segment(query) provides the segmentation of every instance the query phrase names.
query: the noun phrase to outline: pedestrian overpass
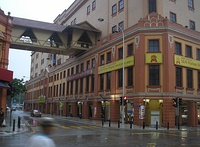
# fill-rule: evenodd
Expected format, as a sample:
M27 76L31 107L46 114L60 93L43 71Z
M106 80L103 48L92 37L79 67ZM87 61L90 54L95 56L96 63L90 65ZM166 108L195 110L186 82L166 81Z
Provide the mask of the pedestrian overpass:
M98 30L86 21L78 24L65 26L61 25L32 20L22 18L14 17L12 23L13 25L11 37L11 41L10 48L24 50L39 52L43 52L47 53L67 55L71 56L75 56L84 52L92 48L97 42L102 32Z

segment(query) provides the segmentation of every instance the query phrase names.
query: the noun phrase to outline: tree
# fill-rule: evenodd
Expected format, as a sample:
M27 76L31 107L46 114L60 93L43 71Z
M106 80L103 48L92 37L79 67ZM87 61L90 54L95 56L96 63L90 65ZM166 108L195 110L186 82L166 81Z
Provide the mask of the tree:
M10 84L9 82L10 90L9 88L7 92L8 100L8 101L12 101L12 98L22 93L26 92L26 89L24 79L19 79L15 78Z

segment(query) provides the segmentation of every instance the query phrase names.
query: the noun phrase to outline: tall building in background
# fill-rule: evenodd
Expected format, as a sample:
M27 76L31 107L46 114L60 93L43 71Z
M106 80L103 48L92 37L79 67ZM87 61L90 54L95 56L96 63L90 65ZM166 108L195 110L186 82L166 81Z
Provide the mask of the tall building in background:
M54 23L65 27L62 32L65 37L65 45L68 52L67 56L56 54L34 52L32 55L31 70L31 79L27 84L28 89L25 102L25 110L36 109L40 109L46 113L68 116L81 117L87 119L102 119L116 121L124 119L126 123L133 120L133 124L153 126L157 125L167 127L174 127L178 124L183 125L194 126L198 126L200 111L199 107L200 83L200 22L199 18L200 12L200 0L194 0L103 0L99 1L95 0L89 0L85 1L75 0L74 3L55 18ZM57 47L63 40L55 35L50 38L51 46ZM124 105L121 104L120 97L125 98ZM125 115L121 118L123 108Z

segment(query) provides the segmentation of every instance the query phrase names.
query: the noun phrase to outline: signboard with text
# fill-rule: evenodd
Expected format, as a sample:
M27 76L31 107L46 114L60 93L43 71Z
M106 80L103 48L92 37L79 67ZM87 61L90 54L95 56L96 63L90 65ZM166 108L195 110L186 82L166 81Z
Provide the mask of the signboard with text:
M123 66L123 60L120 60L113 62L99 67L98 70L98 74L100 74L116 70L121 69ZM124 66L126 67L134 65L134 56L131 56L124 59Z
M174 55L174 64L177 65L185 67L187 67L200 70L200 61L198 60L196 60L189 58L177 55Z

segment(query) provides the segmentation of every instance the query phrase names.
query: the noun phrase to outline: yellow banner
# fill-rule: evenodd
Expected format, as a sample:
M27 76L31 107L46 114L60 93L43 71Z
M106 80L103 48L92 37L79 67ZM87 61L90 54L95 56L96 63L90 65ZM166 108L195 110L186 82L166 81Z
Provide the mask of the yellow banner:
M39 96L37 100L39 104L40 103L45 103L45 96L41 95L42 96Z
M185 67L187 67L200 70L200 61L198 60L196 60L189 58L177 55L174 55L174 63L175 65L179 65Z
M4 27L6 26L0 25L0 30L1 32L5 32L6 28Z
M146 63L162 63L162 54L160 53L147 53L146 56Z
M119 60L114 62L113 62L99 67L98 70L98 74L100 74L112 71L119 69L121 69L123 66L123 60ZM131 56L124 59L124 67L126 67L134 65L134 58L135 57Z

